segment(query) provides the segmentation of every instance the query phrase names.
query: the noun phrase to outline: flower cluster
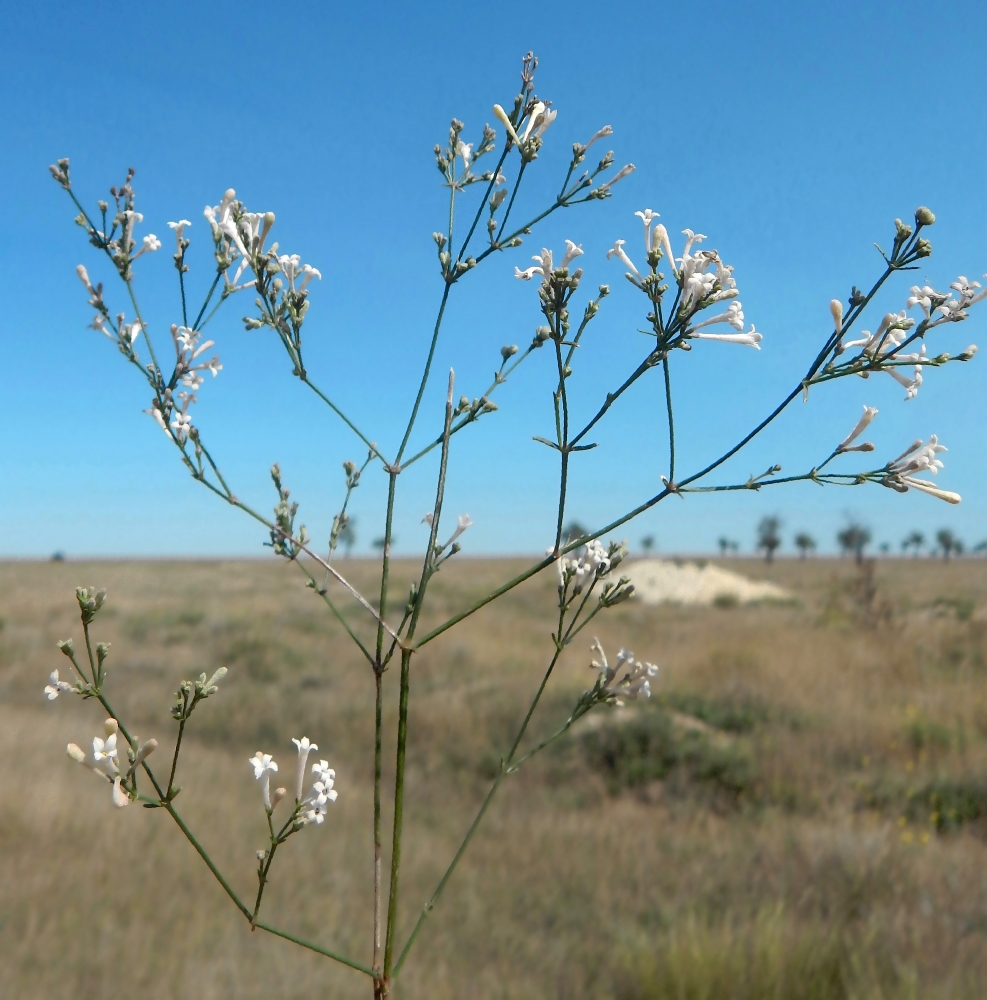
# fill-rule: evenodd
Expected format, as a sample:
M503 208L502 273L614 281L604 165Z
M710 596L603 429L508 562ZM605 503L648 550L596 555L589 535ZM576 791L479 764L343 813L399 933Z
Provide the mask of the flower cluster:
M189 408L197 399L196 393L204 381L204 372L210 372L215 378L223 367L217 355L208 360L199 360L201 355L215 344L213 340L201 341L201 333L187 327L173 324L170 329L176 357L174 370L167 386L152 402L151 407L146 412L168 433L169 423L177 441L182 444L194 433ZM184 387L175 393L178 384Z
M560 606L564 606L588 587L592 588L598 581L605 581L599 602L604 606L610 606L630 597L634 589L627 577L620 577L616 582L608 579L616 567L622 562L627 552L626 542L612 542L606 547L598 540L592 540L570 556L558 558L555 563L557 572ZM554 550L548 550L549 555Z
M135 741L136 746L132 747L124 740L127 749L128 769L123 775L120 769L120 756L119 725L115 719L109 717L104 724L104 737L93 737L90 752L85 751L76 744L70 743L66 748L68 755L74 760L107 779L112 785L112 800L114 805L120 808L127 806L136 794L135 771L158 746L157 741L152 739L145 742Z
M886 466L886 475L881 480L881 484L902 493L911 488L924 492L953 504L962 502L959 494L939 489L926 479L917 478L919 473L929 471L934 477L943 466L943 462L935 456L947 450L945 446L939 444L937 436L932 434L927 445L920 439L913 442L908 449Z
M635 213L642 220L648 269L643 274L624 250L625 240L617 240L607 255L608 259L616 257L627 269L625 277L651 299L655 309L649 316L662 349L677 347L688 349L688 339L704 339L735 343L757 348L762 337L753 327L744 333L744 316L740 302L733 302L724 312L697 323L692 321L700 312L722 302L736 298L739 293L733 275L733 267L724 263L716 250L693 250L707 237L688 229L683 230L686 239L681 257L674 257L668 233L664 225L656 222L660 215L649 208ZM662 260L666 260L672 272L678 291L668 321L664 320L659 310L669 286L663 283L665 275L657 269ZM721 324L731 326L737 333L697 332L702 329Z
M310 824L320 825L324 822L329 802L336 801L338 794L334 788L335 773L326 760L321 760L312 765L311 773L316 777L306 795L304 788L307 763L310 752L318 750L318 746L305 737L292 740L297 750L295 806L288 826L299 827ZM270 774L278 772L278 766L270 754L258 751L247 761L254 768L254 778L260 782L262 801L265 810L269 816L288 792L285 788L277 788L272 796L270 789Z
M624 649L619 650L614 666L609 665L604 649L596 637L590 648L599 655L599 660L592 660L590 666L600 673L590 695L594 701L617 705L622 705L622 698L636 699L640 696L650 697L651 692L650 681L658 675L658 668L654 664L636 660L633 653Z
M906 389L906 400L916 397L923 380L922 368L931 365L938 366L952 360L969 361L977 351L976 345L971 345L954 358L947 353L929 357L924 341L918 351L902 353L902 348L924 337L928 331L946 323L960 322L968 318L970 307L987 297L987 290L980 290L980 284L961 275L949 286L956 294L940 292L928 285L911 287L905 310L884 315L880 324L874 332L863 330L857 339L845 342L841 340L843 308L838 299L831 302L831 308L836 326L837 345L834 352L838 355L850 348L859 348L859 353L849 364L852 370L866 378L872 370L884 371ZM919 308L924 317L916 327L916 320L906 310ZM899 370L914 365L911 377Z

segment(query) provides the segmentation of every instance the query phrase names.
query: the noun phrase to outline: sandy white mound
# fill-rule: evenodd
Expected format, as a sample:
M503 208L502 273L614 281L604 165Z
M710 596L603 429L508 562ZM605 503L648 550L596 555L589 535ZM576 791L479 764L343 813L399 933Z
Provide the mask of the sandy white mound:
M710 564L680 563L656 559L645 559L632 562L621 567L621 572L629 577L635 586L635 596L647 604L660 604L664 603L709 605L715 602L745 603L768 600L792 600L792 594L780 586L764 581L753 581L741 575Z

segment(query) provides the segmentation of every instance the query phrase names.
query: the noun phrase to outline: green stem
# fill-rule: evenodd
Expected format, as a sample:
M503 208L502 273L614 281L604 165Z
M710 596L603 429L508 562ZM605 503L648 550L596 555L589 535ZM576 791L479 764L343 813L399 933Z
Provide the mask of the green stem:
M373 964L375 977L379 977L382 971L381 919L382 911L382 842L381 817L382 753L382 669L375 667L375 740L374 763L374 816L373 825L374 847L374 903L373 926Z
M358 647L370 663L374 664L374 658L353 630L345 618L328 595L324 588L319 587L315 578L299 560L295 560L296 563L313 585L313 588L343 627L352 640Z
M411 649L402 649L399 706L392 848L390 879L383 974L385 983L391 978L397 910L401 853L407 733L407 722L410 681L410 665L412 653Z
M414 405L395 463L399 465L413 429L428 379L449 294L452 286L448 281L444 289L440 306L434 327L433 334L423 374Z
M314 944L289 933L262 922L257 921L253 926L314 952L330 958L344 965L371 977L375 976L373 970L330 950Z
M279 842L274 838L272 833L272 844L265 860L263 868L259 874L259 882L257 895L253 912L251 916L251 926L255 925L261 904L264 891L267 882L267 878Z
M390 557L390 546L392 534L393 517L397 476L400 471L391 465L389 473L388 495L385 522L385 530L382 553L382 566L380 592L375 664L380 668L383 648L384 622L387 609Z
M217 271L216 275L202 306L193 324L192 329L199 330L199 324L202 318L223 275L224 271Z
M178 759L182 741L186 721L186 718L182 718L180 722L179 732L176 741L167 789L167 796L168 800L172 799Z
M375 444L370 441L338 406L313 383L309 379L304 371L300 376L302 382L306 384L319 398L337 414L340 418L370 450L375 456L381 459L385 466L389 464L380 453Z

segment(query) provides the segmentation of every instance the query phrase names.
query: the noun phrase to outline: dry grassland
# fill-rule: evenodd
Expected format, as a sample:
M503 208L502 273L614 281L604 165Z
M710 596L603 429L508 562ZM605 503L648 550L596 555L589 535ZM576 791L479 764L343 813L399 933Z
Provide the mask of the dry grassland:
M792 588L794 604L681 609L624 604L597 619L600 639L612 651L623 645L663 667L653 700L642 708L596 716L506 782L398 981L401 998L598 998L602 1000L805 998L980 998L987 980L987 562L881 562L870 584L847 561L727 562L728 567ZM236 998L369 997L368 979L247 926L165 813L112 807L107 788L65 756L65 743L90 740L103 719L96 705L65 696L48 705L40 692L52 667L65 668L55 640L82 633L73 609L76 584L106 586L110 596L96 623L95 638L112 642L108 698L131 730L171 746L170 697L180 679L225 663L230 671L220 694L196 710L180 768L177 806L241 894L251 898L256 884L253 850L264 845L263 813L247 759L259 747L290 764L292 736L309 735L336 768L339 797L324 828L304 830L280 852L265 902L266 920L370 963L373 678L338 626L292 565L259 562L0 564L0 796L0 993L9 998ZM472 818L549 657L554 581L546 574L427 646L415 659L411 699L406 858L398 936L402 941ZM516 561L452 561L432 584L429 621L437 622L517 570ZM585 632L566 656L534 723L533 739L554 729L590 678ZM355 560L344 565L358 583L369 583L375 565ZM390 675L386 723L393 734L397 684ZM347 604L353 626L368 631L363 611Z

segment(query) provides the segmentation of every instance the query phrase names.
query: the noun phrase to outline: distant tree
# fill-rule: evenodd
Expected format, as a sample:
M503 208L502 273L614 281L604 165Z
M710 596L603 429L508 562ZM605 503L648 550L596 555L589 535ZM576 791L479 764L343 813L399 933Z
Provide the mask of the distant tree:
M356 522L354 518L349 518L340 532L339 541L342 544L346 559L350 556L352 549L356 543L357 537L355 527Z
M939 551L941 552L944 560L948 560L952 554L960 555L963 550L963 544L948 528L942 528L936 534L936 540Z
M914 530L902 542L902 549L907 552L909 548L913 550L913 556L917 557L925 542L925 535L920 531Z
M56 562L61 562L65 561L65 556L62 551L58 550L53 553L51 557L51 561Z
M855 522L851 522L837 534L837 541L844 555L853 554L858 565L862 563L864 550L871 540L871 533L868 528Z
M777 516L769 516L762 519L757 528L757 550L764 550L766 562L771 563L776 549L780 548L781 542L780 532L781 522Z
M580 522L573 520L563 528L563 541L569 542L585 536L590 532Z
M887 541L880 543L879 547L879 551L883 554L887 554L890 552L891 546Z
M655 546L655 538L651 535L647 535L641 539L641 546L645 553L649 554Z
M810 551L816 550L816 543L813 537L808 534L803 532L795 536L794 543L799 550L801 559L805 559Z
M718 540L718 545L722 556L724 557L731 552L737 553L739 547L737 542L725 537L720 537Z
M987 540L982 540L973 547L972 552L979 553L987 551Z
M374 548L383 552L385 540L382 536L373 540L371 544ZM392 534L391 541L391 546L396 545L396 537Z

